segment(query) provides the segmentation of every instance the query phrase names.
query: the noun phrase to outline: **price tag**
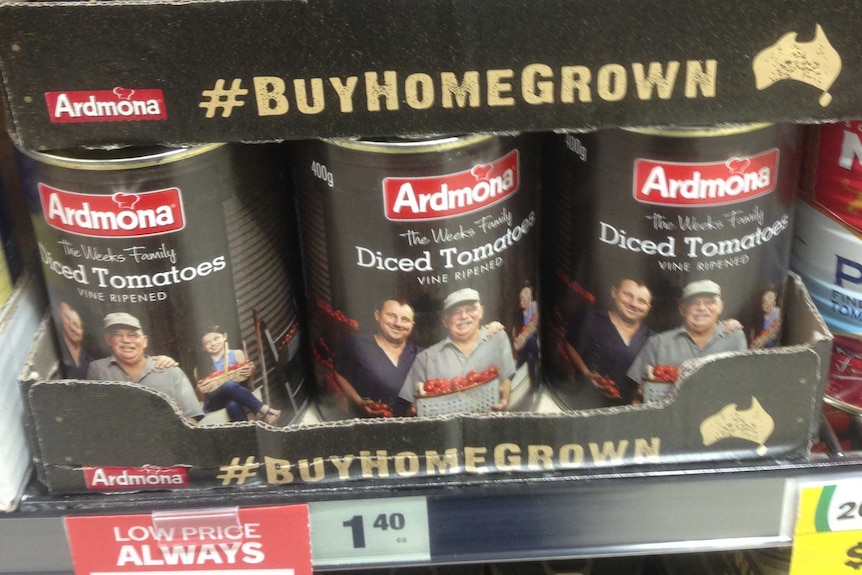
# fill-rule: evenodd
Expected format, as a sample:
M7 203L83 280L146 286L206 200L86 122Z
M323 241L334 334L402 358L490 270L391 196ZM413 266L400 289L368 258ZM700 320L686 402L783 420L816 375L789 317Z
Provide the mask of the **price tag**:
M826 485L805 487L801 488L799 513L795 530L790 575L820 575L825 573L840 575L862 574L862 479L841 481Z
M133 515L66 517L65 524L74 567L75 575L175 575L187 573L197 575L312 575L307 505L232 510L233 516L230 521L224 521L224 514L203 513L193 510L179 520L175 513L171 521L154 521L154 515Z
M430 543L426 497L404 497L373 500L310 502L312 558L315 569L326 566L378 564L400 561L421 562L430 560Z

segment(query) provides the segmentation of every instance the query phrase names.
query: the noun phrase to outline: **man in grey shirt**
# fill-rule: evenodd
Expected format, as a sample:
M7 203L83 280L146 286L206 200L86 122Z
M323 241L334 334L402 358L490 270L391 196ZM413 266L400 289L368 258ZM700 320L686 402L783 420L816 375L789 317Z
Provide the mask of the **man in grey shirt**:
M640 384L648 375L656 365L669 365L678 367L683 361L720 352L738 351L748 349L744 333L739 330L729 332L719 323L718 319L723 310L720 285L710 280L697 280L685 286L679 306L679 312L684 321L682 326L650 337L628 370L627 376Z
M149 339L143 333L139 319L127 313L111 313L104 317L105 342L111 347L113 354L105 358L91 362L86 377L92 380L134 382L167 395L177 404L185 418L196 421L203 417L203 411L192 386L184 372L178 366L158 370L153 359L145 354Z
M491 407L496 411L505 410L508 406L512 382L516 370L510 341L504 330L489 335L487 329L481 325L483 310L478 291L466 288L453 292L444 300L442 321L449 333L448 337L419 353L406 377L398 396L414 404L417 383L439 378L449 379L459 376L466 376L470 370L481 372L494 365L498 366L500 382L499 401Z

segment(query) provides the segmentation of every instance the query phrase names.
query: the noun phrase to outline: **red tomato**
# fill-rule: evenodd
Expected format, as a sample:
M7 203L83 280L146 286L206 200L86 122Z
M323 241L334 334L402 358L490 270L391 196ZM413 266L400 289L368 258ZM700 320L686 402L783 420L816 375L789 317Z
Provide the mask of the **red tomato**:
M599 385L606 388L615 387L615 383L612 379L604 377L600 377L596 379L596 380Z
M653 376L656 381L667 382L674 382L678 379L679 371L677 367L669 365L656 365L653 369Z

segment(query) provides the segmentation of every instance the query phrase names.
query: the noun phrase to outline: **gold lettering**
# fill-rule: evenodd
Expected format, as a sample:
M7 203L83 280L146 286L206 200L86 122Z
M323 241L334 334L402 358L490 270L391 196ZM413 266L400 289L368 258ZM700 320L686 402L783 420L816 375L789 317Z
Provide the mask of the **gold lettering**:
M559 454L559 463L562 468L572 468L579 467L583 464L585 453L583 447L579 444L566 444L561 446Z
M279 459L266 456L264 457L267 480L268 484L288 484L294 482L294 477L290 470L291 466L290 461L285 459Z
M699 89L703 96L710 98L715 97L716 92L717 74L717 60L710 59L703 62L690 60L686 62L686 73L685 96L688 98L695 98Z
M549 103L554 103L554 98L553 71L549 66L542 64L530 64L524 68L521 79L522 95L526 103L535 105Z
M397 454L394 459L395 472L400 476L413 476L419 474L420 464L418 456L412 452L405 451Z
M613 464L618 464L623 462L623 458L627 449L629 444L629 440L621 440L617 446L611 441L605 441L600 449L598 443L588 443L593 461L596 465Z
M501 69L499 70L489 70L486 72L487 84L487 102L489 106L511 106L515 103L514 98L508 95L512 90L511 82L507 81L512 79L514 75L513 69Z
M651 437L649 440L641 438L636 438L634 442L634 450L633 459L635 463L652 462L658 462L660 458L660 447L661 439L658 437Z
M377 450L373 457L370 451L360 451L359 457L362 471L362 477L369 478L376 476L385 477L389 477L388 460L388 453L384 450Z
M329 457L330 462L335 466L338 471L339 479L349 479L350 475L349 472L349 468L352 462L356 458L352 455L347 455L343 457L333 456Z
M480 107L480 96L479 73L476 71L469 71L464 73L463 81L459 83L457 78L453 72L441 72L441 97L443 108L452 108L456 105L460 108L464 108L469 103L469 107Z
M410 108L422 110L431 108L435 101L435 93L433 84L433 80L430 75L416 73L408 76L405 81L405 98Z
M323 89L323 80L320 78L310 78L311 90L311 102L310 104L305 82L300 79L294 79L294 87L297 109L304 114L316 114L324 110L325 103Z
M426 466L426 472L430 475L438 473L447 473L445 472L455 473L459 471L458 452L457 448L452 448L445 451L442 458L436 451L429 450L425 452Z
M592 98L590 90L590 84L592 77L591 71L585 66L563 66L561 69L561 76L560 99L561 103L573 103L577 101L584 102L592 102Z
M667 72L665 73L660 62L651 62L646 73L643 64L635 62L632 66L635 84L639 99L644 100L649 100L652 98L653 88L655 88L660 99L669 99L672 95L674 85L680 65L679 61L672 61L667 63Z
M494 449L494 463L497 469L501 471L512 471L518 469L521 463L520 448L518 445L510 443L498 444Z
M312 466L309 466L308 459L303 459L299 460L297 466L302 480L306 482L316 482L324 479L325 475L324 459L321 457L317 457L313 459ZM313 474L309 471L313 468L314 473Z
M465 468L466 471L472 473L479 473L486 472L488 468L484 465L487 452L487 448L483 447L478 447L464 446Z
M381 110L380 103L382 97L385 101L387 111L394 111L399 109L397 81L397 75L395 71L385 71L383 74L383 83L378 83L378 74L375 72L367 72L364 74L367 100L367 110L373 112Z
M352 96L358 83L358 78L355 76L350 76L344 81L337 77L330 77L329 80L331 85L338 95L339 99L340 109L342 113L353 113L353 105Z
M530 445L528 448L528 468L553 469L554 467L554 451L552 447L547 445Z
M613 102L622 100L625 97L627 89L627 81L626 70L622 65L616 64L608 64L601 67L598 72L597 81L597 93L602 100Z
M281 78L268 76L253 77L253 82L257 108L259 116L266 116L283 115L287 113L289 109L289 104L285 95L285 83Z

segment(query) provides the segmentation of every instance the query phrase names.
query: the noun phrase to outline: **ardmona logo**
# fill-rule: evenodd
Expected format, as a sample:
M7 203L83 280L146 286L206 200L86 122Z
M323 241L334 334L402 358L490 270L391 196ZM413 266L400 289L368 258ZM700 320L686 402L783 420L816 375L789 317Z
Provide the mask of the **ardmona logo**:
M79 235L94 237L136 237L163 234L183 229L185 225L181 194L178 187L134 194L119 192L112 195L84 194L62 190L40 182L38 186L44 217L49 225L59 230Z
M518 150L514 150L489 164L479 164L467 170L451 174L427 177L390 177L383 180L383 195L386 219L396 221L411 221L440 219L466 214L486 208L514 194L519 188L519 159Z
M721 162L709 162L687 163L658 161L647 159L636 159L634 169L635 173L633 195L638 202L650 204L680 207L695 207L728 204L751 199L770 193L775 190L779 157L778 149L772 149L755 156L743 157L733 157Z

